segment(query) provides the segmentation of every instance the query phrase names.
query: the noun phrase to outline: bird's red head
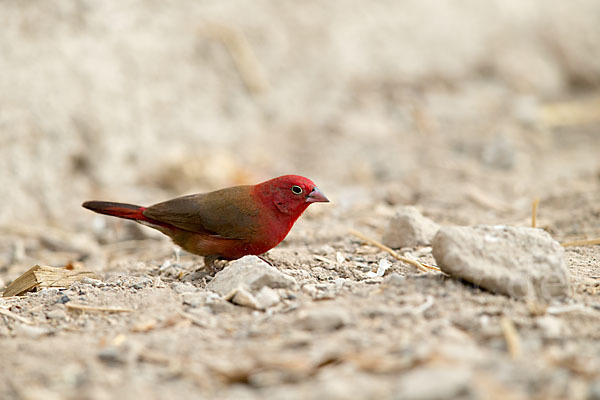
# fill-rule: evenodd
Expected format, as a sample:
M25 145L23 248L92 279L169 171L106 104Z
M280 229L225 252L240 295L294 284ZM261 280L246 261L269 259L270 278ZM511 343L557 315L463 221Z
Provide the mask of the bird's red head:
M259 195L264 202L269 202L281 212L292 216L296 218L300 216L305 209L312 203L317 202L330 202L310 179L301 176L293 175L287 175L272 179L257 185Z

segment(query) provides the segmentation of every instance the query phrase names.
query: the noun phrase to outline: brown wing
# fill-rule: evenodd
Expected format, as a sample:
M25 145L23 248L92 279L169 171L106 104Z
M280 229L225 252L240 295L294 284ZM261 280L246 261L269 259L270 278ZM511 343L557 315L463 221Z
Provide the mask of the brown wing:
M255 201L251 196L250 186L239 186L202 194L196 194L181 197L153 205L142 212L146 217L170 224L184 230L232 239L247 239L255 235L258 227L259 212L255 205Z

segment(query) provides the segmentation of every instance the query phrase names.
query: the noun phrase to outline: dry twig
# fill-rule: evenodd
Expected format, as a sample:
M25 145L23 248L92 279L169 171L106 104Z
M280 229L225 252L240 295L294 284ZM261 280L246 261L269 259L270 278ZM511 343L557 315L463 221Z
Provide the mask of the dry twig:
M25 324L30 325L33 323L29 320L20 316L19 315L14 313L9 310L0 307L0 315L3 315L11 318Z
M532 228L535 228L536 226L536 222L537 210L539 202L539 199L537 198L533 200L532 205L532 209L531 224Z
M377 241L351 228L350 233L358 237L364 241L381 249L382 250L387 252L395 258L401 261L414 266L418 269L425 272L429 269L437 271L440 271L440 269L436 267L421 263L420 262L407 257L402 256L392 249Z
M600 238L597 238L593 239L587 239L571 241L561 243L561 245L565 247L574 246L598 245L600 244Z
M134 309L122 308L113 308L101 307L81 305L79 304L66 303L65 305L68 309L80 311L93 311L104 312L115 313L130 312L134 312Z
M516 329L511 319L503 316L500 321L500 323L504 336L507 346L508 351L512 359L518 359L521 355L520 340Z

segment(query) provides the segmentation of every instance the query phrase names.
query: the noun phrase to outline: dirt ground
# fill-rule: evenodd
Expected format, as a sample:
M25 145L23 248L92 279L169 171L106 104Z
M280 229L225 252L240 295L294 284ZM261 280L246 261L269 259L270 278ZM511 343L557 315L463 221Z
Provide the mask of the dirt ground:
M536 223L560 242L600 237L600 9L598 1L471 1L443 4L433 1L296 2L291 1L215 2L37 2L7 1L0 3L0 198L0 290L35 264L60 266L76 262L99 276L63 289L45 289L22 296L0 298L0 399L113 399L117 398L306 399L600 399L600 245L565 247L572 295L545 306L496 295L437 272L421 272L348 233L353 228L379 241L397 207L412 205L441 225L496 224L530 226L532 200L540 199ZM277 290L281 300L264 312L234 305L208 289L201 258L185 253L176 261L170 241L147 227L93 214L79 206L85 200L98 199L151 204L179 195L258 181L289 173L309 176L332 201L311 206L284 241L266 255L274 267L297 280L294 288ZM436 264L429 247L399 249L425 263ZM392 264L383 277L372 277L383 258ZM77 311L77 305L121 311Z

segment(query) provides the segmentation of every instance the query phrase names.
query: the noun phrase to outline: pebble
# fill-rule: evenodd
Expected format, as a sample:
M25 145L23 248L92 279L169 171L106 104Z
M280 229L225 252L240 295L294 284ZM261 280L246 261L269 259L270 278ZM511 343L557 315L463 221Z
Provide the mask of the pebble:
M256 295L256 300L258 308L262 310L266 310L267 308L271 307L280 302L280 297L278 293L273 289L265 285Z
M451 366L425 366L417 368L403 375L398 381L395 393L395 399L412 400L447 399L460 398L469 398L469 383L472 374L470 370L460 366L453 365Z
M324 332L336 330L350 323L350 316L347 311L339 307L334 307L330 306L330 307L307 310L301 312L296 323L299 328L310 331Z
M431 244L433 238L439 229L439 225L430 219L423 216L415 207L410 206L406 206L397 210L395 216L391 219L382 239L384 244L392 248L412 247Z
M230 301L232 303L237 305L254 309L259 309L256 299L253 294L244 288L243 287L239 287L226 296L225 295L225 299Z
M176 293L180 294L189 293L193 293L197 291L198 289L192 284L188 282L175 282L171 284L171 287Z
M80 282L84 284L88 284L95 287L101 287L105 286L105 283L102 281L97 279L86 277L82 279L81 280Z
M569 278L564 256L564 248L546 232L540 229L522 227L482 226L471 227L442 227L433 240L433 254L439 267L444 272L472 283L489 291L519 298L536 298L541 301L549 301L567 296L569 292Z
M59 308L56 308L46 313L46 317L49 319L59 320L63 320L66 319L66 313L63 309Z
M120 365L125 364L126 360L126 353L121 349L114 346L108 346L101 349L98 353L98 358L107 365L116 366Z
M228 266L216 274L213 280L207 285L207 289L211 290L223 296L227 295L232 291L241 287L251 292L256 292L265 286L272 288L291 288L296 286L296 282L294 278L288 275L282 273L256 256L246 256L238 260L234 261Z

